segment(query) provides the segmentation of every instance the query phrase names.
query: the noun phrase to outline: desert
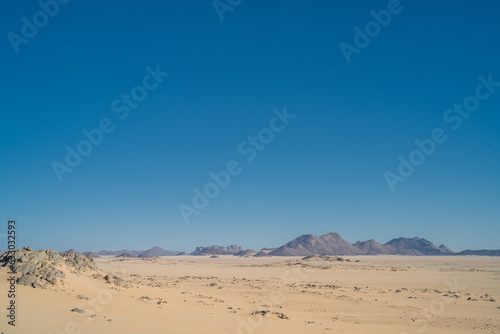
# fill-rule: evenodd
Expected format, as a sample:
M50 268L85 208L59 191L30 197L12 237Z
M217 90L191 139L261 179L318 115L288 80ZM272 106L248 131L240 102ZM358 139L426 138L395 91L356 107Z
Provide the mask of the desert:
M0 334L490 334L500 333L500 1L423 1L405 0L311 1L215 0L204 1L126 0L116 1L2 0L1 83L0 150Z
M59 254L49 250L36 251L26 250L17 251L33 258L44 259L38 266L43 271L52 266L63 274L36 287L17 284L17 324L7 333L256 333L500 333L500 258L483 256L401 256L396 255L354 256L259 257L222 255L217 257L199 256L166 256L154 258L123 258L104 256L93 259L77 254ZM0 290L8 291L7 267L0 267ZM7 305L7 294L2 294L0 300L1 305ZM26 266L20 265L17 276L27 271Z

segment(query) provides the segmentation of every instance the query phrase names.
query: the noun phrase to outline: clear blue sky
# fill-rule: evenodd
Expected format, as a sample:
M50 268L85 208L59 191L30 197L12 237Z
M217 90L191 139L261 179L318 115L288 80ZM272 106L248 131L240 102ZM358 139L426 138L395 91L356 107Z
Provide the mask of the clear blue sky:
M455 130L442 118L446 110L475 92L480 74L500 82L500 3L493 0L470 2L401 1L401 11L347 63L339 45L344 42L354 45L355 30L374 20L369 11L386 9L389 1L244 1L219 17L211 1L87 1L71 0L43 25L43 14L36 17L42 25L37 34L18 46L17 54L8 38L10 32L21 36L24 16L30 21L41 8L36 1L4 1L0 13L1 41L0 186L0 212L4 234L9 217L18 220L18 245L59 250L144 249L157 245L167 249L191 251L200 245L240 243L244 248L277 247L300 235L337 232L350 242L372 238L382 243L399 236L420 236L456 250L481 248L500 249L500 86ZM223 170L231 159L239 162L242 169L209 205L186 224L179 210L180 202L192 206L193 188L202 188L210 179L209 172ZM416 147L413 140L429 138L434 128L443 128L448 138L392 193L384 176L385 171L397 172L398 156L407 157ZM81 164L59 182L51 164L55 161L65 164L66 146L74 148L85 138L81 131L95 129L104 118L109 118L114 128ZM239 144L269 125L274 108L283 109L296 116L250 163L238 151ZM113 101L142 83L148 65L153 69L171 73L123 120L110 108Z

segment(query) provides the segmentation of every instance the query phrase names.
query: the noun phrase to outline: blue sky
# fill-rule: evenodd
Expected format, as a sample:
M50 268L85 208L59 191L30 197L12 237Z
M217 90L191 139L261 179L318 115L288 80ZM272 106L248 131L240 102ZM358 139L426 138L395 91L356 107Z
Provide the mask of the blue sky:
M23 18L44 20L37 1L4 2L0 23L3 39L1 43L2 109L0 116L0 210L6 231L8 218L18 220L18 245L59 250L146 249L156 245L169 249L190 251L200 245L240 243L244 248L277 247L300 235L337 232L350 242L372 238L382 243L399 236L419 236L454 249L500 248L500 88L486 97L456 131L443 118L445 111L475 93L479 76L500 82L498 1L439 3L428 0L402 1L390 21L347 61L339 45L343 42L355 46L355 27L365 28L374 19L370 12L388 9L388 1L329 1L273 3L266 1L243 1L219 17L211 1L136 1L106 2L73 0L60 5L56 14L39 23L38 33L13 47L9 32L23 38ZM413 140L430 138L434 129L441 128L448 138L392 192L383 173L397 173L399 155L407 159L416 146ZM193 188L202 189L211 179L208 173L222 171L231 160L237 161L242 171L186 224L178 207L182 203L193 207ZM60 182L52 166L54 160L64 165L67 145L73 149L85 138L81 131L95 129L107 118L114 129ZM250 163L237 147L251 136L257 136L284 107L294 117ZM110 107L113 102L142 84L148 67L168 73L124 119Z

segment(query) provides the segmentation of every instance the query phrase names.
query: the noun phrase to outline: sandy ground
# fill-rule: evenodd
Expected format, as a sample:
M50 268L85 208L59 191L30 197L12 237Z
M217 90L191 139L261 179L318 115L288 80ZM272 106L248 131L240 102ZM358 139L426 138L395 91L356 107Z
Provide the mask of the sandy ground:
M2 311L0 330L6 333L104 333L174 333L178 334L227 333L255 334L264 333L455 333L500 333L500 257L432 257L368 256L346 257L352 262L337 262L278 257L262 258L243 258L224 256L217 258L185 256L154 259L125 259L101 258L95 260L103 272L122 278L123 282L118 285L94 278L87 274L66 273L65 283L45 290L22 286L16 288L16 327L7 326L7 268L0 268L0 303ZM85 315L70 311L76 307L85 310Z

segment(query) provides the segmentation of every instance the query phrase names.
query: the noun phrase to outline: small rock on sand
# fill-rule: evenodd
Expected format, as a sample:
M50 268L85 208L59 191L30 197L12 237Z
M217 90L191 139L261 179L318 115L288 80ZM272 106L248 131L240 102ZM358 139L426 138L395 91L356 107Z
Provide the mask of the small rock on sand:
M83 310L78 308L74 308L70 311L75 312L82 314L86 314L86 311Z

